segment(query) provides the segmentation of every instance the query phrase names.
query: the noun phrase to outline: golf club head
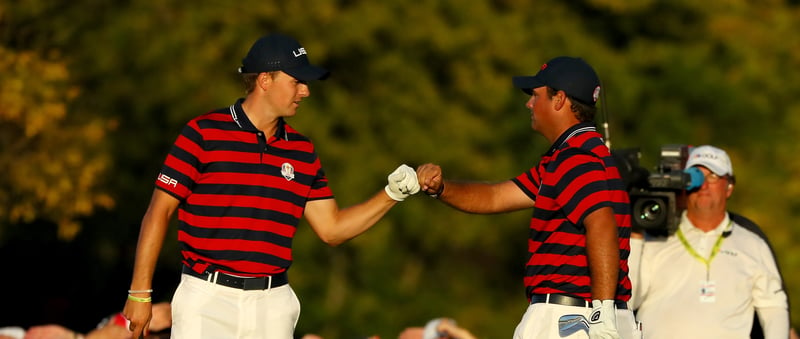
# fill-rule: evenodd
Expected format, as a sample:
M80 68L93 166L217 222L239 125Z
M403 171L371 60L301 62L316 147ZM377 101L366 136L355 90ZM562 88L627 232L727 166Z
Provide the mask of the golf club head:
M588 335L589 327L589 323L583 315L577 314L568 314L560 317L558 321L559 336L563 338L571 335L580 331L585 331Z

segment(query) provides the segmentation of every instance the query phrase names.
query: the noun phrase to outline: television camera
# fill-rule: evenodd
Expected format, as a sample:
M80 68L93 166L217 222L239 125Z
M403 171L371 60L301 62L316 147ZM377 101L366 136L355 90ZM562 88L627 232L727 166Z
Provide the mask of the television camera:
M685 191L696 189L702 185L704 178L702 172L695 168L684 170L689 154L689 146L680 144L669 144L661 147L660 161L653 173L640 166L639 161L641 155L638 148L612 150L612 154L617 160L620 173L629 193L631 205L632 227L636 230L640 230L656 236L666 236L673 233L678 227L681 212L684 207L682 197Z

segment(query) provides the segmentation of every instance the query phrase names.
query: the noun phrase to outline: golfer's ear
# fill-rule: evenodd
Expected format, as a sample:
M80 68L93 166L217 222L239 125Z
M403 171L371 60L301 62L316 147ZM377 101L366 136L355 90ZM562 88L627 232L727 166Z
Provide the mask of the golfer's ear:
M567 103L568 98L566 94L563 90L558 90L554 96L553 96L552 100L554 107L555 110L561 110Z

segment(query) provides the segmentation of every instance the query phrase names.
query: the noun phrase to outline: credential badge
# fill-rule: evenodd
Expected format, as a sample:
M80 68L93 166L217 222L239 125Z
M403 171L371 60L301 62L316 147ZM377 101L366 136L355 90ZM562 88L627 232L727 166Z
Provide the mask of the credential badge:
M289 181L293 180L295 176L294 173L294 167L289 163L287 162L282 164L281 169L281 173L285 179Z

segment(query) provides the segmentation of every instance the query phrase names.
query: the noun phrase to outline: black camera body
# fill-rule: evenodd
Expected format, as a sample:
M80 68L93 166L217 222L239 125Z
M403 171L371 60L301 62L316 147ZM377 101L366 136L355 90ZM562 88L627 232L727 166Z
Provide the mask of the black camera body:
M683 205L682 198L686 188L691 181L691 176L683 171L689 156L689 146L681 144L662 145L659 164L654 172L650 172L639 165L640 152L638 148L613 150L612 154L617 160L621 175L628 189L631 204L632 226L635 230L644 231L655 236L667 236L677 230Z

